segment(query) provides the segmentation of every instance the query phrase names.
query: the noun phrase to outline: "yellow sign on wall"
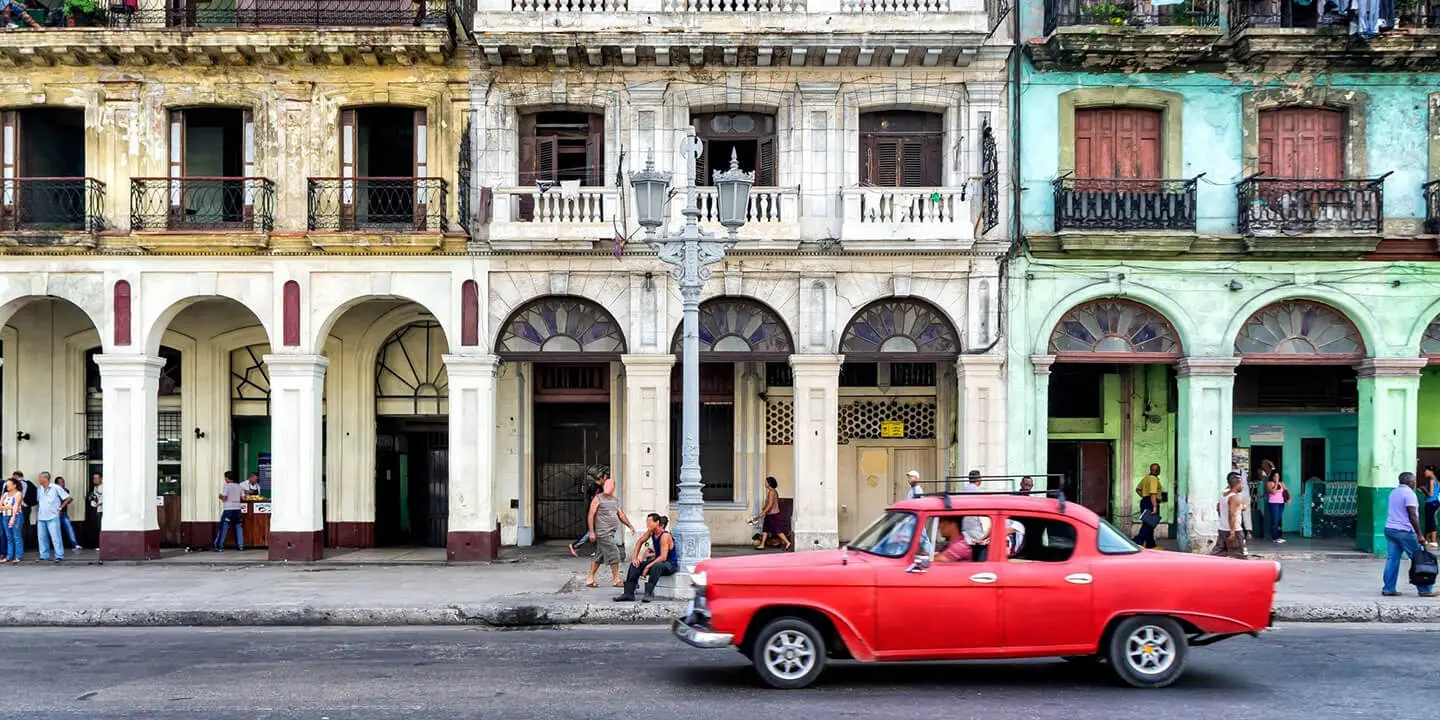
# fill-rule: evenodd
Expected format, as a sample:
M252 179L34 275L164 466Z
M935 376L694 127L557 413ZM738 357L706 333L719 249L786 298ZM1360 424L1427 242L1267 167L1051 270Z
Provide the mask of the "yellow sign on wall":
M881 422L881 430L880 434L882 438L903 438L905 434L905 425L903 421L897 420L887 420Z

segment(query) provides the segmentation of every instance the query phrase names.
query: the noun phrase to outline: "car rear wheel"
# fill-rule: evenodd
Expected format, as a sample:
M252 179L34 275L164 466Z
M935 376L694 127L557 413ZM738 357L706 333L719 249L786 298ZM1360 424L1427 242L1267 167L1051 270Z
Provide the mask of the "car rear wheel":
M1182 674L1188 650L1188 642L1179 624L1170 618L1144 616L1125 619L1117 625L1110 638L1107 658L1118 677L1127 684L1140 688L1161 688L1172 684Z
M767 684L780 689L797 689L809 686L822 672L826 663L826 649L823 637L811 623L797 617L778 618L766 625L755 637L752 654L752 661L758 673Z

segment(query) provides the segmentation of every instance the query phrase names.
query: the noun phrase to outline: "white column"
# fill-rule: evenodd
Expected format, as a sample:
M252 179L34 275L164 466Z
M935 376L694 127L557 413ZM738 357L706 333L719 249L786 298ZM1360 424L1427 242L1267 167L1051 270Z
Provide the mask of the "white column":
M331 361L320 355L285 355L264 355L270 375L270 413L272 425L272 492L269 555L271 560L300 561L318 560L323 556L324 538L323 500L322 407L325 373Z
M795 477L793 530L795 547L799 549L830 549L838 547L838 377L843 358L839 355L791 355L790 362L793 373L793 442Z
M451 561L493 560L498 557L500 535L494 500L496 376L498 358L493 355L447 355L442 356L447 371L449 417L447 558Z
M1209 552L1216 542L1218 530L1218 503L1230 471L1233 434L1233 388L1238 357L1189 357L1181 359L1177 365L1177 384L1179 407L1177 427L1178 457L1177 516L1180 520L1179 545L1181 549L1200 553Z
M671 504L670 447L670 426L672 397L671 376L675 358L667 354L630 354L621 356L626 376L625 429L627 448L622 478L624 489L624 506L633 517L638 518L649 512L668 513Z
M103 457L105 500L100 553L101 560L143 560L158 558L160 536L156 511L158 377L164 365L164 358L142 355L121 355L107 353L94 356L101 373L104 448Z
M1031 355L1030 360L1034 376L1034 396L1030 405L1032 414L1028 424L1031 430L1029 458L1025 467L1012 468L1013 471L1022 474L1044 474L1048 472L1048 399L1050 383L1051 369L1055 361L1055 355ZM1047 477L1034 477L1035 488L1048 490L1061 488L1051 488Z
M958 394L958 431L960 435L960 456L957 472L962 474L978 469L983 475L1000 475L1006 472L1005 443L1005 392L1003 376L1004 357L1000 355L961 355L956 362Z

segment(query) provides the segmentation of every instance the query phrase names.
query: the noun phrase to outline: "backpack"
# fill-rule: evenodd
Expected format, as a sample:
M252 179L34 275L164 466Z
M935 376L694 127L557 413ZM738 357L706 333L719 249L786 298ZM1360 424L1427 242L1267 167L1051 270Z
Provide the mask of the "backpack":
M1409 576L1410 583L1417 586L1430 586L1434 585L1440 572L1440 567L1437 567L1437 558L1435 554L1423 549L1413 555Z
M38 486L28 480L24 480L24 504L28 507L34 507L38 506Z

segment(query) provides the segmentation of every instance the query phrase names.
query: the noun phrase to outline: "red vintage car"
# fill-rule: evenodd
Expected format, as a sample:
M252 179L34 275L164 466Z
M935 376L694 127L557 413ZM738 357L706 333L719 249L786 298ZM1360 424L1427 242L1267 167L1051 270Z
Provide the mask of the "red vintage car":
M1096 514L1053 493L944 493L900 501L842 550L746 556L703 561L692 572L695 595L683 618L672 621L672 633L695 648L734 647L751 659L761 678L776 688L802 688L814 682L832 658L866 662L1059 657L1076 662L1107 663L1124 683L1147 688L1167 687L1181 675L1189 648L1264 630L1271 625L1274 591L1281 574L1279 563L1144 550Z

